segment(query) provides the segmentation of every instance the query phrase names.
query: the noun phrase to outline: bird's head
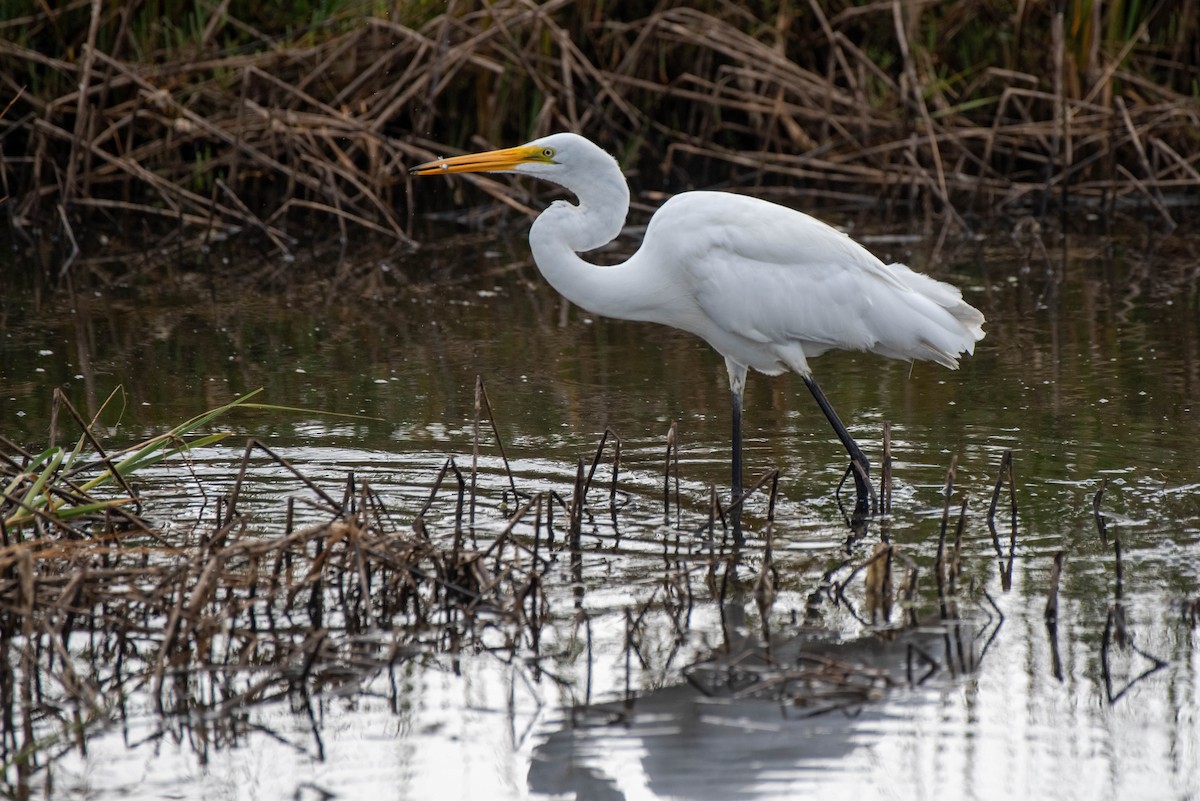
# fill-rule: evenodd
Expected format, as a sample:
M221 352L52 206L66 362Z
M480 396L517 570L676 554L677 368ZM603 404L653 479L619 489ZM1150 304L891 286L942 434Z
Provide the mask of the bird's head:
M411 168L410 173L423 176L443 174L489 172L504 172L528 175L571 187L571 175L584 171L600 160L613 164L612 157L584 137L571 133L556 133L515 147L434 160Z
M539 229L543 236L562 241L577 253L592 250L610 241L620 233L629 205L628 186L615 159L604 150L583 137L572 133L557 133L511 148L435 160L413 167L410 172L417 175L492 172L505 172L531 176L557 184L576 196L579 205L555 201L538 219L531 230L531 242Z

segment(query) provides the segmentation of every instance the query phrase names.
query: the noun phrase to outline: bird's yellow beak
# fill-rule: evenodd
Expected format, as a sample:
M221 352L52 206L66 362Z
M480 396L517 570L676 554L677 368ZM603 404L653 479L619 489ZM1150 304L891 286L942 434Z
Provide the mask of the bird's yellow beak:
M554 164L553 150L532 145L523 145L516 147L435 160L411 168L409 173L419 175L428 175L460 173L510 171L523 164L534 163Z

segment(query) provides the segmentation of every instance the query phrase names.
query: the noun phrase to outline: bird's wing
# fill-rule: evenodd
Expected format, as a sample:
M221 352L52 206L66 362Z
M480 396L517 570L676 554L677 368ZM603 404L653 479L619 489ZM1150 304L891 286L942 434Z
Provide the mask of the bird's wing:
M799 345L810 357L831 348L865 350L897 358L922 358L953 366L959 352L970 349L981 334L982 315L963 302L959 290L898 265L886 265L846 235L808 215L758 199L722 193L695 192L678 195L662 207L649 226L646 239L661 260L669 258L681 281L687 284L698 307L715 330L734 333L756 344L785 350ZM971 313L978 317L974 324L975 335L969 330Z

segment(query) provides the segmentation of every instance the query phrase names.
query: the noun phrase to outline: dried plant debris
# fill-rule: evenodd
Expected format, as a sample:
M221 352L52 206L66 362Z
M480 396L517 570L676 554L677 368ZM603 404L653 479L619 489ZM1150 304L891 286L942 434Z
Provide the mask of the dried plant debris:
M520 650L534 648L547 606L541 592L540 562L514 541L506 550L499 537L487 552L468 549L451 540L431 539L422 525L403 531L392 527L368 485L325 521L291 530L253 524L241 514L206 529L197 544L175 545L150 529L83 537L53 536L23 540L0 549L0 662L10 666L0 691L0 703L9 722L0 743L2 761L43 762L37 752L52 747L55 737L125 716L129 694L147 691L164 718L219 720L236 710L276 700L350 691L374 675L410 659L441 654L493 652L506 660Z
M463 654L522 665L573 693L572 720L587 724L626 721L688 691L688 702L776 704L786 718L855 711L902 689L976 672L1003 626L1004 614L969 570L986 559L963 548L965 498L949 539L957 460L947 472L940 537L931 531L922 561L933 564L935 597L921 597L919 562L884 529L873 542L864 528L800 574L780 562L775 504L779 471L768 471L751 489L766 494L764 527L739 544L730 537L716 492L670 506L669 464L677 464L678 428L671 427L664 469L663 524L622 536L615 521L627 503L617 488L621 439L606 430L590 463L581 458L571 493L523 492L506 464L502 487L481 487L474 462L481 450L503 453L493 403L479 380L471 471L450 457L432 480L429 498L410 520L399 521L373 486L348 474L341 492L330 491L262 443L251 439L221 488L195 486L210 497L189 527L153 525L133 482L133 470L159 458L187 459L190 444L220 436L199 429L248 402L239 398L136 447L110 454L86 421L71 413L85 434L71 451L54 446L36 455L2 440L0 584L0 761L28 776L112 722L148 714L159 733L202 726L204 748L236 743L253 707L283 701L302 711L315 699L366 691L374 680L418 659L426 667L456 669ZM1167 664L1134 645L1122 598L1120 539L1113 537L1117 584L1099 653L1110 703ZM591 697L593 661L614 656L594 653L593 616L624 614L624 696L596 704ZM638 584L635 604L597 612L584 603L593 570L609 583L616 562L641 558L653 563L654 582ZM243 499L252 455L291 475L312 504L297 515L297 497L266 513ZM1047 612L1056 676L1062 676L1054 625L1069 613L1057 600L1066 555L1058 554ZM699 603L720 615L721 644L713 647L695 627ZM639 692L635 672L652 666L665 677L661 691ZM861 624L848 640L820 624L833 613ZM611 453L613 484L603 492L588 492L606 453ZM607 539L583 532L604 514L615 522ZM1001 585L1007 592L1016 536L1000 563ZM654 538L645 552L621 551L639 536ZM558 676L567 664L586 672L586 682ZM503 503L476 504L484 491L504 495ZM652 625L671 634L665 640L646 634ZM1001 475L1011 476L1011 455L1005 453ZM807 595L804 612L786 606ZM312 737L320 751L320 728L314 719Z
M57 231L57 268L90 258L97 221L111 241L167 227L199 254L214 241L249 231L277 254L288 254L314 224L336 230L343 248L357 230L409 245L413 204L405 199L406 165L455 150L522 141L561 129L586 133L610 149L654 191L698 184L798 188L832 203L876 205L881 198L965 227L974 212L1006 212L1043 219L1049 208L1142 206L1173 227L1180 197L1200 190L1194 134L1199 123L1196 10L1185 4L1120 4L1095 11L987 3L965 15L954 5L812 3L784 6L760 20L733 3L660 8L624 21L590 3L409 5L375 17L357 4L330 3L300 20L254 4L74 3L60 9L22 0L0 15L0 85L14 98L0 118L0 178L10 220L34 241L38 231ZM480 175L469 178L497 201L486 216L506 207L529 213L533 191ZM136 226L110 225L132 215Z

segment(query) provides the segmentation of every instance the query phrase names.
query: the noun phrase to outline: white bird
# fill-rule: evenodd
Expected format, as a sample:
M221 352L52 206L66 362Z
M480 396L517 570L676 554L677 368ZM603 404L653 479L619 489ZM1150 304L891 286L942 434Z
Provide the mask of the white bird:
M925 359L955 370L960 353L971 353L983 335L984 315L963 300L960 290L895 263L888 266L842 232L806 214L756 198L721 192L695 191L673 196L651 217L641 248L624 263L610 266L593 265L576 255L609 243L621 233L629 207L629 188L614 157L576 133L557 133L517 147L431 161L411 169L417 175L481 172L506 172L532 176L561 185L575 195L578 204L556 200L533 223L528 239L539 271L561 295L589 312L614 318L661 323L694 333L725 357L733 406L732 479L732 521L740 538L740 500L742 495L741 416L747 369L774 375L790 370L800 374L848 452L857 493L856 517L870 513L869 463L813 378L808 360L833 348L864 351L902 360Z

